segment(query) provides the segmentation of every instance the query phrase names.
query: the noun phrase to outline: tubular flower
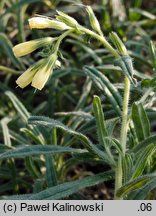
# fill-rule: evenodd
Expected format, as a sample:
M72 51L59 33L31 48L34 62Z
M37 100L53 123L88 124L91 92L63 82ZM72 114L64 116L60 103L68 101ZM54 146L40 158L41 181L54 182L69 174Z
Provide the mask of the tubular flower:
M52 42L56 39L51 37L47 37L45 38L37 39L26 42L21 43L13 47L13 51L15 56L18 57L24 56L31 53L32 52L39 48L43 46L45 46L52 43Z
M31 85L35 88L41 90L44 86L48 80L50 76L53 72L53 68L54 68L56 64L57 56L56 54L53 54L48 60L45 65L42 66L44 67L39 68L39 69L35 74L32 80L32 84Z
M65 30L70 29L70 27L66 25L66 24L59 21L46 18L42 17L34 17L32 18L31 18L28 20L30 28L32 29L34 28L38 29L53 28L59 30Z
M39 61L26 70L16 81L17 85L22 88L24 88L30 84L35 88L39 90L41 90L45 85L53 71L53 68L60 65L60 63L57 59L57 54L55 53L53 53L50 57L43 59Z

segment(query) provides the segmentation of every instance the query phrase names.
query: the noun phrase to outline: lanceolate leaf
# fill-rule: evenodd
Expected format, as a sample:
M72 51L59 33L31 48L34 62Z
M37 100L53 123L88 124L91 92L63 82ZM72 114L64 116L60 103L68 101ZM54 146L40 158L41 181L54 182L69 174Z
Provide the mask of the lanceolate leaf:
M82 153L86 151L84 150L71 148L69 147L52 146L48 145L37 145L31 146L33 145L30 145L26 146L21 146L13 150L10 150L4 153L0 154L0 160L4 159L13 158L23 158L23 157L35 155L48 154L53 153L51 154L62 153L75 153L73 152Z
M115 110L118 114L119 116L121 113L122 99L117 89L111 83L106 76L93 67L85 66L84 69L85 69L85 73L91 78L97 87L99 89L104 92L112 105Z
M105 145L104 137L108 136L108 133L105 125L104 116L101 103L100 98L98 96L94 96L93 104L93 108L94 114L96 120L97 130L99 141L99 142L101 145Z
M49 199L53 200L56 199L60 199L68 196L84 188L99 184L99 183L107 181L112 179L113 172L106 172L104 173L98 174L94 176L87 177L81 180L72 181L56 186L52 188L47 189L37 194L33 195L28 199L33 200L39 199L40 200L45 199Z
M24 69L23 65L14 55L12 50L12 46L11 42L7 36L3 33L0 33L0 46L2 46L7 54L10 58L10 59L15 66L21 69Z
M117 192L117 196L122 197L131 192L142 188L145 184L151 180L156 178L156 173L151 173L153 174L149 174L142 176L141 176L135 179L128 182L121 187Z
M129 181L132 176L133 170L133 158L131 154L126 153L125 157L124 157L122 162L123 172L123 182L125 183Z
M141 175L144 169L147 164L149 158L153 155L156 150L156 146L155 146L152 144L143 149L142 150L141 152L137 158L137 159L134 172L132 178L132 179L137 177Z
M108 156L112 162L113 163L114 163L114 159L112 154L111 153L109 145L109 140L107 140L104 138L108 136L108 132L106 128L105 123L104 116L101 103L100 98L98 96L94 96L93 105L93 109L96 121L97 130L99 143L103 146L105 147L106 152Z
M38 125L46 127L54 128L58 128L64 131L69 133L70 134L75 135L83 144L88 150L95 154L102 159L108 163L110 163L110 161L107 155L102 151L95 145L84 135L83 134L73 130L62 123L58 121L47 117L39 116L33 116L28 119L28 123L31 124Z
M136 194L133 198L133 200L143 200L147 197L149 192L155 188L156 188L156 179L152 179L151 181L147 182L147 184L144 184L146 185L139 190L138 191Z
M134 125L137 136L139 141L141 141L149 137L150 135L150 127L148 118L146 113L142 105L143 104L140 104L134 103L132 107L132 118Z
M98 174L93 176L90 176L80 180L72 181L64 183L58 185L47 189L35 194L22 195L16 196L11 196L6 199L23 200L53 200L65 198L74 193L75 193L84 188L93 186L113 179L114 175L115 174L111 171L107 171L107 172Z
M140 151L141 147L143 149L148 145L152 144L152 143L156 145L156 135L151 135L151 136L140 142L140 143L130 150L130 152L135 152Z
M54 159L53 156L48 154L48 155L45 156L46 162L46 176L48 187L51 187L57 185L57 178L56 171L54 163Z
M30 115L30 114L25 107L15 95L15 93L14 95L11 91L7 90L4 93L6 94L13 104L13 105L23 120L26 122L28 118ZM33 136L33 133L35 137L36 135L36 140L38 140L38 142L44 144L45 142L45 140L42 134L39 130L39 129L33 126L30 126L31 131L32 129L31 133Z

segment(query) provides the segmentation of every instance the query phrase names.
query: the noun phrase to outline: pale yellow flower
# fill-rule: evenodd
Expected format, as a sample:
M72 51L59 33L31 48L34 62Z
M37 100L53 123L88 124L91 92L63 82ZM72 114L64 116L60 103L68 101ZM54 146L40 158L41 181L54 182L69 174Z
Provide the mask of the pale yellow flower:
M46 18L42 17L34 17L32 18L31 18L28 20L30 28L32 29L35 28L40 29L49 28L53 28L59 30L65 30L70 29L70 27L63 23L59 21Z
M43 90L42 89L45 85L53 71L54 66L55 68L57 57L57 55L53 54L49 59L47 63L36 72L32 80L32 81L31 85L35 88L39 90Z
M31 83L34 76L37 71L39 65L42 65L40 64L44 61L42 60L38 61L40 62L34 64L25 71L16 81L17 85L22 88L24 88L30 84Z
M26 70L16 81L17 85L22 88L24 88L30 84L30 82L32 86L37 89L40 90L44 87L49 78L52 73L54 68L60 65L60 63L57 59L57 54L55 53L50 56L51 57L45 58L39 61Z
M34 40L33 40L26 42L21 43L13 47L13 51L15 56L18 57L19 57L29 54L39 48L47 45L52 43L55 39L56 38L48 37L44 37L46 38L42 38Z

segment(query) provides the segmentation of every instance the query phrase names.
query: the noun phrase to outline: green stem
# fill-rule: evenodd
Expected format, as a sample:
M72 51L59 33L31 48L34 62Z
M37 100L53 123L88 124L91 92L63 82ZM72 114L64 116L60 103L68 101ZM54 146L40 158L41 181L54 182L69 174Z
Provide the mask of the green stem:
M110 54L111 52L114 57L115 55L115 58L119 58L120 56L118 53L110 44L105 38L104 36L96 34L96 33L82 26L79 26L80 31L81 31L95 38L101 42L110 52Z
M121 133L120 137L120 141L122 146L123 152L123 156L125 156L126 148L127 135L128 123L128 107L130 92L130 82L128 78L129 77L125 77L125 86L124 97L123 104L122 119Z
M62 34L59 36L54 48L54 52L58 52L60 45L63 39L74 31L74 29L69 29L71 30L66 31Z
M115 183L115 199L120 199L116 195L117 190L122 186L123 170L122 169L122 157L126 156L125 155L126 147L127 134L128 124L128 106L130 90L130 82L128 78L126 76L125 79L125 85L124 98L123 105L122 118L122 122L120 140L123 152L123 156L119 154L118 162L116 170ZM120 58L120 56L116 50L108 43L104 36L96 34L96 33L90 30L85 28L82 26L79 27L80 31L81 31L95 38L101 42L109 51L115 58ZM122 53L124 56L124 54L126 55L128 53Z
M116 195L117 190L122 186L123 171L122 170L122 157L124 157L125 156L126 148L127 135L128 125L128 107L130 91L130 82L128 78L126 76L125 79L125 87L124 96L123 105L122 118L122 122L120 138L120 142L122 147L123 153L123 155L119 155L118 162L116 170L115 185L115 199L119 199Z

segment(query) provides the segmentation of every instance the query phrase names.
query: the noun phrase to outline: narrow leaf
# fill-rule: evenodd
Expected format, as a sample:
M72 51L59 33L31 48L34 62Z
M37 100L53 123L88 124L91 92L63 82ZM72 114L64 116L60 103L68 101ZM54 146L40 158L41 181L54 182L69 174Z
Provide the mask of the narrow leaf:
M39 193L33 195L29 197L29 200L39 200L48 199L52 200L65 198L66 197L74 193L75 193L84 188L93 186L103 182L111 180L112 178L113 173L110 171L108 172L107 172L84 178L84 179L73 181L72 181L65 183L59 185L45 190Z
M121 187L117 192L117 196L122 197L123 197L129 193L136 190L141 189L145 184L151 180L156 178L156 173L151 173L153 174L149 174L141 176L135 179L128 182Z
M46 127L54 128L58 128L64 131L69 133L70 134L75 135L84 145L88 150L97 155L102 159L107 162L110 163L110 161L106 154L102 151L95 145L84 135L81 133L77 132L58 121L47 117L39 116L33 116L28 119L28 123L31 124L38 125Z
M143 149L139 155L138 157L137 155L137 160L135 166L135 168L132 178L133 179L141 175L144 170L146 165L147 165L148 159L154 154L156 150L156 146L155 146L152 144Z
M0 160L4 159L13 158L22 158L28 156L44 154L44 155L47 154L53 153L51 154L60 153L75 153L73 152L82 153L86 151L84 150L71 148L69 147L65 147L45 145L37 145L31 146L33 145L27 145L29 146L25 146L19 147L13 150L10 150L4 153L0 154Z
M143 104L138 104L134 103L132 107L132 118L134 125L137 136L139 141L141 141L149 137L150 135L150 127L148 118L146 113L142 105Z

